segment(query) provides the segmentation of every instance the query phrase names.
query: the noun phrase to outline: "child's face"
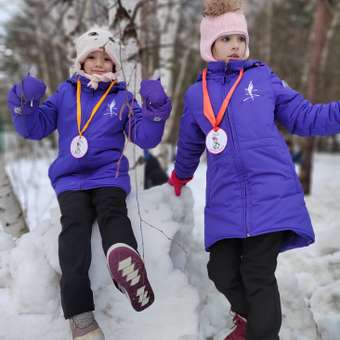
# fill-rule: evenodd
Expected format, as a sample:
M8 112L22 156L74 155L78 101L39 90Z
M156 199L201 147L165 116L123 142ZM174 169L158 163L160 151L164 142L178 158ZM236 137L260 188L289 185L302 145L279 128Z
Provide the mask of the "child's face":
M101 75L105 73L112 72L113 72L114 65L112 61L108 55L105 51L101 49L102 50L97 50L89 54L85 60L83 66L85 73L89 74L90 75L96 74Z
M237 34L232 35L224 36L216 40L212 48L212 52L215 59L221 61L229 62L230 59L243 59L245 55L246 51L246 39L243 35Z

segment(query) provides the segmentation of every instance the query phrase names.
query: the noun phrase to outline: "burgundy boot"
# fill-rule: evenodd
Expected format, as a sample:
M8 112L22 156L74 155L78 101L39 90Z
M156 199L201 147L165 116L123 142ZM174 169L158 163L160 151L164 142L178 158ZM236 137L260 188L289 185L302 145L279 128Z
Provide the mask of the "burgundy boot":
M112 279L119 289L129 297L132 307L137 311L142 311L151 305L154 301L154 294L148 279L144 263L138 252L128 245L121 243L112 245L107 253L107 260Z
M247 320L241 316L239 314L235 313L233 318L234 326L230 333L226 336L225 340L245 340L246 338L246 328Z

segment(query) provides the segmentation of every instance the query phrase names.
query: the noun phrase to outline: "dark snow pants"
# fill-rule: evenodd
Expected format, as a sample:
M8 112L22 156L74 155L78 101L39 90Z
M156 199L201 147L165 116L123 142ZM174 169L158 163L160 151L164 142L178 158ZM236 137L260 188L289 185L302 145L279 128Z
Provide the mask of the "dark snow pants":
M127 215L127 211L125 199L127 194L120 188L99 188L84 191L67 191L62 193L58 196L58 200L61 212L61 220L62 230L59 236L59 258L62 274L60 283L61 293L61 302L65 318L67 319L77 314L94 310L93 294L91 288L88 273L91 261L91 235L93 223L97 219L102 240L102 245L105 255L112 244L118 243L125 243L137 250L137 243L132 228L130 220Z
M226 296L231 305L231 310L243 316L247 319L247 331L246 340L278 340L282 319L280 298L275 273L279 251L284 233L277 232L244 239L223 239L214 244L210 249L210 258L208 264L208 273L209 277L214 283L217 289Z

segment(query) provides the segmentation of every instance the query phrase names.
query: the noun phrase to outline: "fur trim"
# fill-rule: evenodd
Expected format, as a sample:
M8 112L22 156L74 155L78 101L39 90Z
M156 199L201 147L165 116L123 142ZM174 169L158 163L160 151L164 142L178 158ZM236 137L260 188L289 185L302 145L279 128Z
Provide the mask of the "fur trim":
M239 10L243 9L242 8L242 0L204 0L204 8L203 15L206 16L210 16L214 17L222 15L227 12L231 12Z

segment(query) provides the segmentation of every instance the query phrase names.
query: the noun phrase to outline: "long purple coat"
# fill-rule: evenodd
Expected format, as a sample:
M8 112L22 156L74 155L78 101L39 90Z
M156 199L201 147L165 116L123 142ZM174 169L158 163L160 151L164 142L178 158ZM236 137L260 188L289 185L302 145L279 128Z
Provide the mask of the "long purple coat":
M88 128L84 133L89 145L88 153L82 158L76 159L70 154L70 145L73 138L78 135L76 115L76 84L78 77L81 81L82 89L81 95L82 115L81 128L88 119L92 110L107 88L108 83L100 83L97 91L87 87L88 79L75 74L73 77L61 84L56 92L41 105L30 108L29 105L24 105L22 113L17 114L16 109L20 104L13 87L8 97L14 125L18 133L29 139L40 140L57 129L59 136L59 154L49 169L49 176L52 184L57 194L67 190L84 190L99 187L109 187L113 186L122 188L126 193L130 192L129 166L127 158L123 154L125 139L124 132L135 143L144 149L154 148L161 140L166 119L171 111L163 112L158 122L154 120L155 113L145 108L141 108L130 93L126 89L125 83L121 82L112 87L108 95L98 110ZM171 110L171 104L166 107Z
M244 238L277 231L288 231L280 251L306 246L314 242L314 235L309 215L304 202L304 195L287 146L274 121L279 121L290 133L302 136L328 135L340 132L340 103L313 105L302 97L299 93L286 86L265 64L252 60L247 61L213 62L208 64L207 81L209 93L214 111L217 113L226 95L238 76L239 70L243 67L245 72L242 80L235 92L220 127L224 129L228 136L228 145L221 154L215 155L207 152L207 176L205 218L205 245L207 250L218 240L226 238ZM185 97L184 113L181 121L175 169L177 176L184 179L192 177L199 163L199 159L205 148L205 139L212 126L203 113L203 100L201 76L189 89Z

